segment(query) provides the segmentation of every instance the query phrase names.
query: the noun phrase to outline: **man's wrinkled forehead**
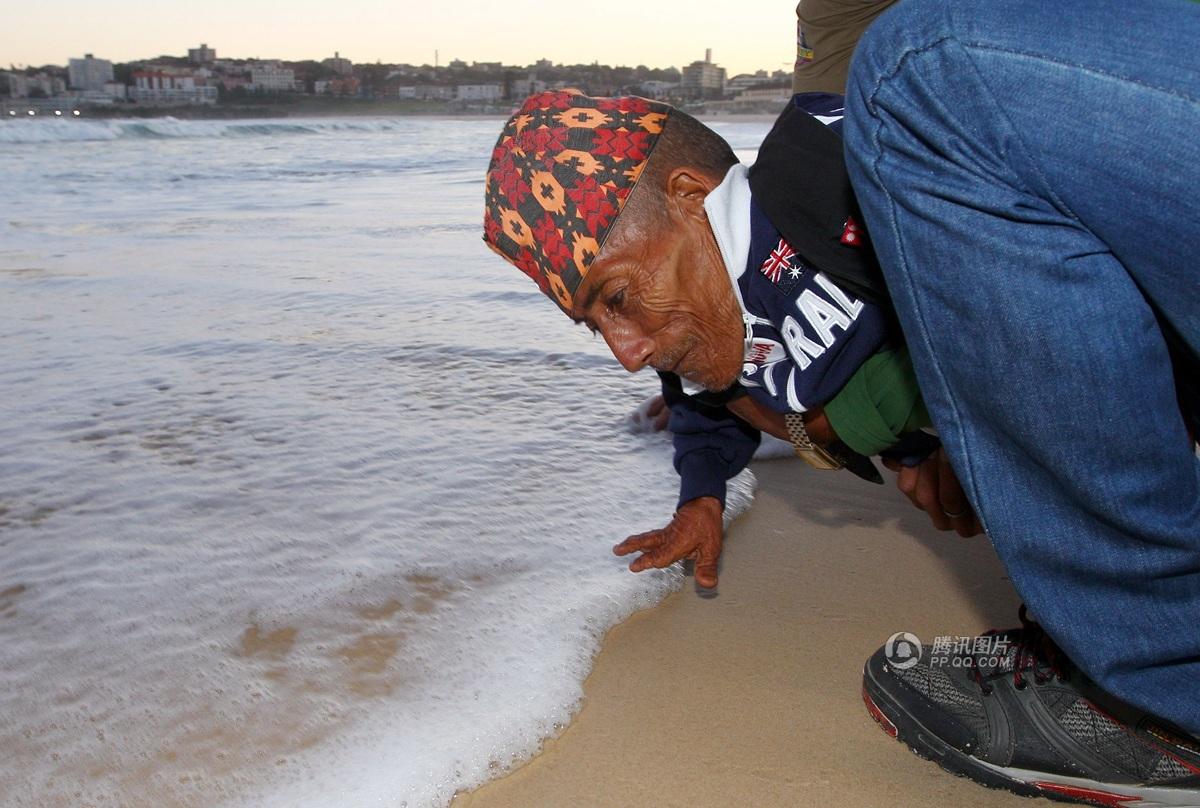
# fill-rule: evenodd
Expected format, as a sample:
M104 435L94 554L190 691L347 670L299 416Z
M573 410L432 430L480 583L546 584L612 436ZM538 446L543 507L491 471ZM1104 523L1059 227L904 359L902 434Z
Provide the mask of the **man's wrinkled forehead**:
M571 308L566 312L576 324L590 324L588 314L605 284L621 264L621 242L614 238L609 238L592 263L587 274L574 295Z

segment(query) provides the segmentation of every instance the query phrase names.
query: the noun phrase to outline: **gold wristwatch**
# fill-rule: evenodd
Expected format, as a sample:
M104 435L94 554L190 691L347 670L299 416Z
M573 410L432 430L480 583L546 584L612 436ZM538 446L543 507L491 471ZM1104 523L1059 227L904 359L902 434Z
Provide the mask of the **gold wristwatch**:
M813 442L807 432L802 413L789 412L784 415L785 423L795 454L811 466L815 468L827 470L835 470L843 468L843 464L834 457L823 447Z

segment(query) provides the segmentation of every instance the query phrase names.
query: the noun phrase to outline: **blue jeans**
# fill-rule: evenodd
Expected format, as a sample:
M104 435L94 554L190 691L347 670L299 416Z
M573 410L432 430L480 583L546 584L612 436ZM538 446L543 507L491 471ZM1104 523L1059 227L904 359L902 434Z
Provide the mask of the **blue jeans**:
M1181 416L1161 321L1169 322L1195 354L1200 345L1200 4L1177 0L903 0L877 21L861 41L852 66L844 131L850 173L902 324L929 408L963 485L1022 598L1067 654L1107 692L1200 734L1200 468Z

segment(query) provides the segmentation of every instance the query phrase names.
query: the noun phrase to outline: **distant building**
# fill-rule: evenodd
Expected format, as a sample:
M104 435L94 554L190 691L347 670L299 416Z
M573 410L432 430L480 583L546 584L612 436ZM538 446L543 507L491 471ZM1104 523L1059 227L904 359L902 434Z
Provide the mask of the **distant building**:
M271 63L265 62L251 66L250 73L251 87L254 91L263 92L294 92L298 90L293 69L280 67L277 62Z
M70 58L68 68L68 76L69 86L73 89L102 91L105 83L113 81L114 75L112 61L94 58L92 54L87 54L82 58Z
M642 96L653 99L663 99L667 98L679 89L679 83L663 81L653 80L648 80L637 85L637 90Z
M459 101L473 102L487 102L500 100L503 95L503 87L499 84L468 84L466 85L456 85L455 90L455 99Z
M734 101L739 104L757 104L762 103L783 105L787 103L792 96L791 81L779 84L765 84L752 87L741 92Z
M726 82L726 90L732 93L737 93L756 85L772 83L772 79L766 70L759 70L752 74L739 74Z
M447 101L456 98L456 87L448 85L424 84L417 85L403 85L396 88L398 98L412 100L432 100Z
M128 88L128 98L136 103L153 106L207 105L216 104L218 93L217 88L198 84L195 76L189 73L163 70L134 71L132 77L135 83Z
M217 55L216 50L208 47L207 44L202 44L197 48L188 49L188 60L198 65L210 65L217 60Z
M39 73L33 76L16 73L3 73L3 77L7 80L8 95L15 99L26 99L32 96L53 97L65 93L66 86L62 79L45 73Z
M704 105L707 114L732 113L767 113L776 114L787 104L791 97L791 82L788 80L783 82L773 82L751 86L732 97L721 100L707 100Z
M118 98L105 90L88 90L86 91L76 91L73 96L74 106L112 106Z
M341 76L353 76L353 64L351 60L340 57L340 53L335 51L334 57L322 60L322 65L328 67Z
M711 62L711 49L707 49L704 61L696 61L683 68L682 73L681 90L686 97L693 98L718 98L724 95L726 75L725 69Z
M359 88L359 80L352 76L328 80L318 80L314 82L314 94L320 95L349 96L357 95Z
M173 70L153 69L135 71L132 75L135 89L194 89L197 85L195 76L189 72L182 72Z
M252 85L248 77L244 75L225 75L220 78L219 83L226 91L231 91L240 90L248 92L253 89Z
M530 73L527 78L514 80L511 83L511 96L516 99L521 99L528 96L544 92L547 88L547 83L538 79L536 73Z

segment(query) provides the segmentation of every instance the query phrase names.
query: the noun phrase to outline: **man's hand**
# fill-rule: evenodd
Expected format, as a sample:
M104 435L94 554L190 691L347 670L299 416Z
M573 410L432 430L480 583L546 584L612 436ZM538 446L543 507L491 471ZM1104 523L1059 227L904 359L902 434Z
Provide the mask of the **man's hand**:
M670 409L667 406L664 398L661 394L653 397L650 401L646 410L646 414L652 425L654 431L662 431L667 429L671 413Z
M884 465L891 470L898 472L897 486L912 502L914 506L926 512L936 528L943 531L953 529L962 537L969 537L983 533L982 528L965 495L943 449L939 449L915 467L905 466L893 459L883 459Z
M631 424L631 431L636 433L655 432L660 432L668 428L671 412L662 394L657 394L646 399L631 412L628 417Z
M695 560L694 575L697 584L706 588L716 588L718 562L722 547L723 533L722 506L715 497L700 497L681 506L670 523L665 528L631 536L613 548L613 552L620 556L642 552L629 566L630 571L638 572L651 568L664 568L681 559L690 558Z

